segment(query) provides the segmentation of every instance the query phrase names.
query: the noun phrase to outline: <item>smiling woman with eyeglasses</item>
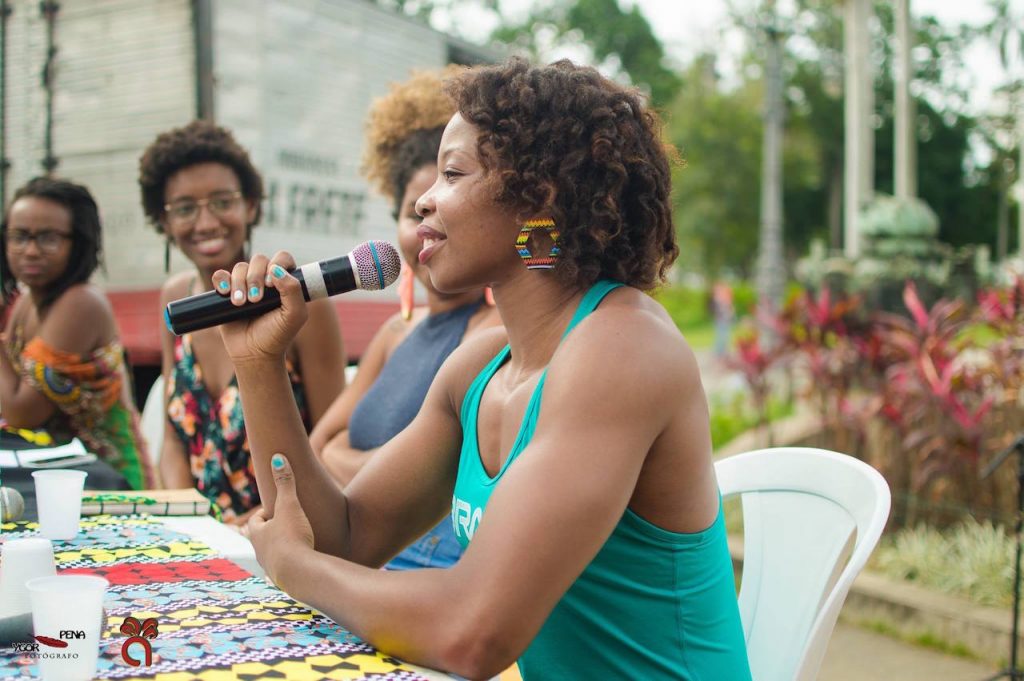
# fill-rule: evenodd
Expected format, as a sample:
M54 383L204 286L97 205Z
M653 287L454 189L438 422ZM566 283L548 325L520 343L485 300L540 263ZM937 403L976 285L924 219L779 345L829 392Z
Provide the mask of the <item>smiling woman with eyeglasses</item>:
M262 179L244 149L228 130L206 121L197 121L159 135L139 160L143 210L165 242L165 266L168 270L172 245L189 259L195 268L170 276L162 288L161 304L212 288L211 277L217 269L229 269L246 260L251 233L261 217ZM241 522L260 505L234 373L217 327L176 337L162 327L162 362L167 414L160 460L160 472L167 487L195 487L219 506L228 522ZM310 304L310 319L288 352L291 393L307 430L311 430L344 386L345 357L337 318L332 302L323 299ZM250 301L262 298L262 280L245 292Z
M60 443L77 436L88 448L116 468L136 490L155 484L138 428L139 418L131 396L119 334L110 304L101 290L87 282L101 260L101 227L96 204L87 188L63 180L36 178L17 191L2 223L3 256L0 260L3 306L13 304L4 333L4 352L0 354L0 415L9 427L44 428Z

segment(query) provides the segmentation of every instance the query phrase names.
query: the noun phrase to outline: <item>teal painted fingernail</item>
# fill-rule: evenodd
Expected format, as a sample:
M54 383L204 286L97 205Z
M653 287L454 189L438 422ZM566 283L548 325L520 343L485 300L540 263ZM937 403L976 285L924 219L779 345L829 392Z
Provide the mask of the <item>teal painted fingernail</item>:
M273 455L271 462L274 469L280 469L284 467L284 457L278 454Z
M275 265L272 270L275 277L280 278L285 275L285 270L281 267L279 265Z
M226 291L229 287L229 282L225 280L218 283L218 288L222 290L222 291Z
M250 288L249 293L250 297L254 298L258 296L260 291L258 287L254 286Z

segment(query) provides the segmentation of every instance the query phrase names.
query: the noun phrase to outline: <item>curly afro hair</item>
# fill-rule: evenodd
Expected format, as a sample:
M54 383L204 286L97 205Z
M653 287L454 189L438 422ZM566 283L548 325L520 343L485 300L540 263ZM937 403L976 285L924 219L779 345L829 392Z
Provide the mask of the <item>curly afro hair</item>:
M260 202L263 197L263 182L261 176L252 163L247 152L235 139L230 131L205 120L196 120L184 126L161 133L145 151L140 159L138 180L142 194L142 204L144 212L159 233L165 232L161 223L164 212L166 184L170 177L184 168L205 163L219 163L231 168L238 178L243 196L256 205L256 213L250 227L258 223L261 216Z
M392 84L388 94L374 101L367 120L367 145L362 166L364 174L378 192L393 199L396 220L406 186L417 170L427 164L435 165L441 137L445 126L455 112L454 104L443 91L443 79L463 70L453 65L440 70L417 71L405 82Z
M662 142L658 117L646 107L640 94L606 79L594 69L563 60L542 68L517 57L503 63L470 69L445 81L445 91L452 97L461 116L480 130L477 149L487 171L495 176L497 202L512 209L522 218L550 215L559 227L561 254L554 271L567 284L583 288L602 278L614 279L646 291L663 284L667 269L679 254L670 206L670 172L667 146Z

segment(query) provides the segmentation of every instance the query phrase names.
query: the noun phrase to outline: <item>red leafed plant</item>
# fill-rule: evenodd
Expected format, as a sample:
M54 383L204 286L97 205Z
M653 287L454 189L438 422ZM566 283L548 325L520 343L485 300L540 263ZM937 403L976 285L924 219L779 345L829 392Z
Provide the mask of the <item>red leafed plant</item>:
M765 353L757 337L742 339L734 365L742 371L755 394L754 399L764 401L770 388L764 375L784 362L799 378L803 395L817 406L821 416L823 445L869 459L884 471L897 497L964 506L998 505L997 493L978 481L979 463L1024 425L1024 280L1004 289L983 291L974 307L957 300L940 300L930 307L923 304L913 283L907 283L902 294L907 315L863 311L858 297L837 299L827 291L794 297L772 319L762 319L762 326L770 329L776 341L771 354ZM918 509L911 504L896 510L900 521L914 523Z
M764 343L761 335L756 327L748 326L738 330L734 342L735 351L724 359L725 365L742 375L750 391L754 408L758 416L759 426L767 429L769 446L773 445L773 437L769 426L768 407L771 390L770 377L773 370L779 366L787 351L786 347L778 343Z
M964 332L970 322L965 305L959 301L939 301L929 310L922 304L913 284L907 283L903 296L910 318L879 314L876 332L886 353L885 398L886 415L898 429L909 470L910 491L919 494L942 492L947 485L937 483L956 479L964 502L970 503L977 492L978 461L983 448L984 418L993 404L984 367L990 364L982 351L972 347Z

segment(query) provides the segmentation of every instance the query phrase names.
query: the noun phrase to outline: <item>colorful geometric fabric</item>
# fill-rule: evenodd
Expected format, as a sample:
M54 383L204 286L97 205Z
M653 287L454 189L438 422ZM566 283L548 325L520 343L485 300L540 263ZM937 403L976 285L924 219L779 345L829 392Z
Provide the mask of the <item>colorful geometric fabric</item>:
M82 521L83 530L74 541L53 541L58 573L97 574L111 581L104 605L106 618L97 678L218 681L230 679L359 679L416 681L425 678L408 665L379 652L321 614L297 602L261 578L257 578L229 560L217 556L208 546L164 527L158 519L145 516L96 516ZM148 642L152 647L152 666L131 666L122 658L121 649L127 638L120 628L129 615L141 621L155 617L159 634ZM0 679L38 677L38 668L29 656L0 647ZM0 542L37 533L35 523L18 522L0 525ZM141 644L133 643L133 658L142 659Z
M126 370L123 347L116 341L100 347L88 354L71 353L52 347L39 337L25 338L23 327L19 323L11 329L7 350L16 370L22 378L49 399L58 408L44 427L59 440L65 442L76 436L84 442L88 451L93 452L124 475L133 489L153 488L156 478L139 427L139 415L125 387Z

